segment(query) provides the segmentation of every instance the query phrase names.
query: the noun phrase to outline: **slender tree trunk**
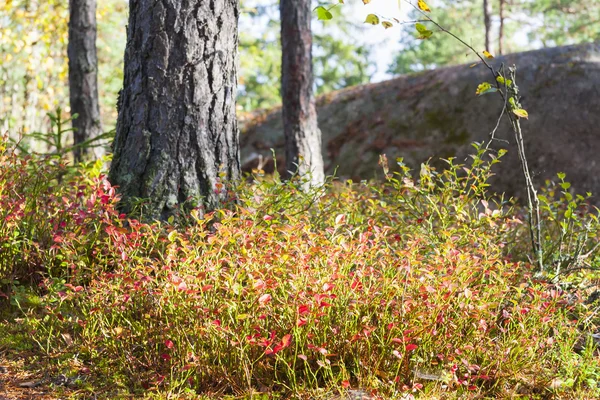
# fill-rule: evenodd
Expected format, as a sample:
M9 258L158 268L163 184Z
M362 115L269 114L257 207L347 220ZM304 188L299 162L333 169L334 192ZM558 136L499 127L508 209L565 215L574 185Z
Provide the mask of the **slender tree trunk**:
M113 145L114 155L109 177L112 183L119 186L125 212L130 211L133 198L148 199L146 217L166 219L180 206L214 208L219 206L227 195L226 182L238 180L240 174L238 133L235 105L237 78L237 57L239 0L130 0L130 11L125 58L124 87L119 98L119 113L116 136Z
M296 174L309 180L305 186L314 186L322 184L324 180L323 160L321 150L321 133L318 127L313 84L311 17L311 0L280 0L282 55L282 81L281 90L283 105L283 121L285 140L286 171L289 177Z
M498 46L498 55L502 55L504 50L504 25L505 15L504 15L506 0L499 0L499 13L500 23L499 27Z
M493 54L493 50L491 47L491 31L492 25L491 21L492 9L492 5L490 0L483 0L484 23L485 27L485 49Z
M101 134L102 130L100 118L97 76L98 65L96 49L96 0L69 0L70 14L68 39L69 81L71 115L79 114L72 122L74 130L74 145L76 146ZM90 154L89 148L83 147L75 147L73 152L75 161L81 161ZM95 155L102 155L98 151Z

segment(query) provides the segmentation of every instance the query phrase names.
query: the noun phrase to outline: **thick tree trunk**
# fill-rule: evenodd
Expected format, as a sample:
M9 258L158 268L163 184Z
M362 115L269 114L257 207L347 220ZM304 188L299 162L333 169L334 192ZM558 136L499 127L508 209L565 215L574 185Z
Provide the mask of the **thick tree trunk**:
M130 12L125 60L124 88L120 97L116 137L113 145L114 155L109 177L111 182L120 187L124 211L130 211L133 198L148 199L147 217L166 219L180 206L214 208L219 206L226 197L226 182L238 180L240 174L238 133L235 106L237 78L237 57L239 0L130 0Z
M297 174L302 177L309 179L308 186L315 186L324 183L324 170L321 149L321 133L318 127L313 86L311 15L311 0L280 0L282 55L282 81L281 92L282 96L285 143L286 169L288 177Z
M504 51L504 25L505 17L504 13L505 9L505 5L506 1L504 0L499 0L499 15L500 23L499 27L498 46L498 55L502 55Z
M99 107L97 75L98 65L96 49L96 0L69 0L70 14L68 39L69 81L71 115L78 114L78 118L72 121L74 131L74 145L76 146L101 134L102 132ZM89 148L83 147L75 147L73 151L75 160L81 161L90 154Z
M484 23L485 27L485 49L493 54L493 50L491 47L491 30L492 26L491 21L492 9L492 5L490 0L483 0Z

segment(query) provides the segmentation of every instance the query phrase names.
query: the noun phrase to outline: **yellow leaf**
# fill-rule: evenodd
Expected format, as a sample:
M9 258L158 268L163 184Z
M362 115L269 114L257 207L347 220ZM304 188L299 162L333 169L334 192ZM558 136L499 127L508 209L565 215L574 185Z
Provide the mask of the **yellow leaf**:
M489 51L485 50L484 49L483 53L485 57L489 59L493 59L494 57Z
M378 16L374 14L368 14L366 18L365 23L368 23L374 25L378 25L380 21Z
M431 12L431 10L430 8L424 0L418 0L418 8L423 11L427 12Z
M490 92L494 92L497 91L497 88L492 87L492 85L491 84L487 82L482 82L484 83L479 84L476 91L476 95L482 95Z
M521 118L528 119L528 113L526 110L522 109L515 109L511 111L518 117Z
M393 24L391 22L387 21L383 21L382 24L386 30L387 29L393 27Z
M365 5L370 3L372 1L370 0L363 0L363 2Z

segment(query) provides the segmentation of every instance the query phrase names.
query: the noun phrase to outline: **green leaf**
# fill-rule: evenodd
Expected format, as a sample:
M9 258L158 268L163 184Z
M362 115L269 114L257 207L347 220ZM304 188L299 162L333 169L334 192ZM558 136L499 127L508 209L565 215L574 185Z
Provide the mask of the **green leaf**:
M380 20L378 16L374 14L368 14L366 18L365 23L368 23L374 25L378 25L380 22Z
M573 198L574 197L570 194L572 193L567 192L563 192L564 196L567 201L571 201Z
M319 20L331 20L333 17L332 13L322 6L318 6L314 11L316 11L318 19Z
M560 180L564 180L566 176L567 175L563 172L559 172L558 174L557 172L557 175Z
M511 86L512 84L512 80L508 79L505 79L503 76L499 75L496 79L497 81L500 85Z
M432 31L428 30L426 26L424 24L420 23L416 23L415 26L416 29L419 34L417 39L426 39L430 37L433 33Z

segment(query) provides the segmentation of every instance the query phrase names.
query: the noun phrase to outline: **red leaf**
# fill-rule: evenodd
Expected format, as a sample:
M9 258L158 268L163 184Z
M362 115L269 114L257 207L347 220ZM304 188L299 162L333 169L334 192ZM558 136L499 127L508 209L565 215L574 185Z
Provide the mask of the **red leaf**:
M418 345L414 344L408 344L406 347L406 351L410 351L414 350L418 348Z
M350 386L350 382L348 380L344 380L343 382L342 380L341 386L344 388L349 388Z
M269 294L262 294L264 295L260 296L259 300L258 300L261 305L264 305L270 302L272 298L273 297Z
M305 305L302 305L298 306L298 313L302 315L310 312L310 308L309 306L304 304Z
M164 345L165 343L165 345L168 349L172 349L174 346L174 342L170 340L165 340Z
M281 341L281 346L282 344L283 348L287 348L291 343L292 336L290 335L292 334L287 334L285 335L284 335Z

